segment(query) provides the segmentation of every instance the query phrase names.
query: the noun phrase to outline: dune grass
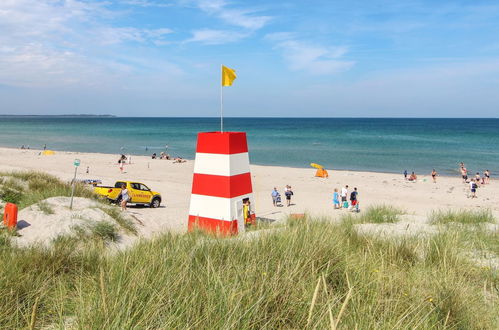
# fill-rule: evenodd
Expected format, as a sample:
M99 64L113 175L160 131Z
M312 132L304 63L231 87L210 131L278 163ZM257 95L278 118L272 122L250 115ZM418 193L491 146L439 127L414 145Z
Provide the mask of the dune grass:
M19 249L6 245L0 251L0 328L46 327L65 328L69 324L80 329L171 328L209 328L240 329L283 328L304 329L322 328L361 329L374 328L409 329L416 328L495 329L499 321L498 270L485 270L464 257L457 247L466 248L458 236L445 232L431 237L403 239L382 239L358 234L350 222L335 224L305 218L277 231L268 231L251 240L207 237L198 233L183 235L166 234L153 241L145 241L121 254L108 255L94 245L75 250L73 240L61 240L51 248L38 247L27 249Z
M374 206L371 206L367 208L365 212L364 212L359 216L357 221L363 223L394 223L399 221L399 215L404 214L404 211L398 208L392 206L384 205L378 205Z
M0 185L0 199L4 201L14 203L18 205L19 209L32 205L51 197L66 196L71 196L71 185L51 175L44 173L32 171L17 171L12 172L0 172L0 175L3 179ZM100 200L98 196L93 193L85 184L77 183L75 186L74 196L90 198Z
M128 233L134 234L135 235L137 234L137 230L133 222L129 219L125 218L122 214L121 210L117 207L107 206L102 206L98 208L101 209L101 210L112 218Z
M456 211L449 210L445 211L436 211L431 213L429 218L432 224L445 224L452 223L471 224L492 223L495 221L491 211L489 210L464 210Z

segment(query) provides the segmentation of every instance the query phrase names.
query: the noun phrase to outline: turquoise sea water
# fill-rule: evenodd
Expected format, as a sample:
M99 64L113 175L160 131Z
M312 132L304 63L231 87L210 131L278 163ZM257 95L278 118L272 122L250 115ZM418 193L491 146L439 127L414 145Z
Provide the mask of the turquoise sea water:
M451 175L458 174L458 163L463 161L472 172L490 169L494 173L499 173L499 119L413 119L363 118L359 119L347 118L225 118L225 130L247 132L251 160L253 164L308 167L310 162L320 163L329 169L342 169L392 172L415 171L420 174L428 174L433 167L442 174ZM24 144L34 148L42 148L45 143L49 149L59 150L108 153L147 154L158 153L165 150L165 145L169 146L168 151L171 155L194 159L197 132L219 130L219 118L82 118L46 117L0 117L0 146L19 147Z

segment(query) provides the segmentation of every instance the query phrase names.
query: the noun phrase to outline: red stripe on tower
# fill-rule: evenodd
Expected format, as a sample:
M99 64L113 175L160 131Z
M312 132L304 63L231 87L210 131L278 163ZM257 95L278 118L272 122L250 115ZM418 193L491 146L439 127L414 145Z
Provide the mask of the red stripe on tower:
M198 137L194 170L192 192L189 212L188 227L189 231L197 229L223 234L236 234L244 231L243 200L248 199L253 203L253 199L246 133L242 132L210 132L208 133L199 133Z

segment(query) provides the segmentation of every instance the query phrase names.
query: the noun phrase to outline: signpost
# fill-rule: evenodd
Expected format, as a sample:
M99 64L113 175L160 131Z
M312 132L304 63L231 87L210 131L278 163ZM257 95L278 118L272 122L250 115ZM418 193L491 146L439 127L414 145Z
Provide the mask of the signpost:
M76 180L77 170L80 165L80 161L79 159L75 159L74 162L75 169L73 181L72 179L72 186L71 197L70 208L72 211L73 203L74 192Z

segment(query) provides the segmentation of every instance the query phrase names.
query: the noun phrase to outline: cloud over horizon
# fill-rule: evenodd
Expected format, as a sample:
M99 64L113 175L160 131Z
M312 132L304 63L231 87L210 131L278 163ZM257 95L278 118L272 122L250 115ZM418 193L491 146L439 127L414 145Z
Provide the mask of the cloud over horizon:
M73 100L79 100L75 108L88 108L96 112L133 114L140 107L139 115L204 115L212 113L218 102L217 86L220 62L235 67L239 75L236 83L227 94L228 102L239 102L238 110L258 116L272 114L337 115L343 108L360 116L403 113L408 116L423 113L436 116L466 116L473 113L485 116L497 115L499 59L497 36L499 32L499 6L483 0L470 2L445 0L437 4L428 0L414 0L395 3L384 0L375 0L360 6L348 3L317 0L312 7L298 2L271 2L256 0L251 3L233 0L2 0L0 4L0 96L3 101L0 113L68 113Z

